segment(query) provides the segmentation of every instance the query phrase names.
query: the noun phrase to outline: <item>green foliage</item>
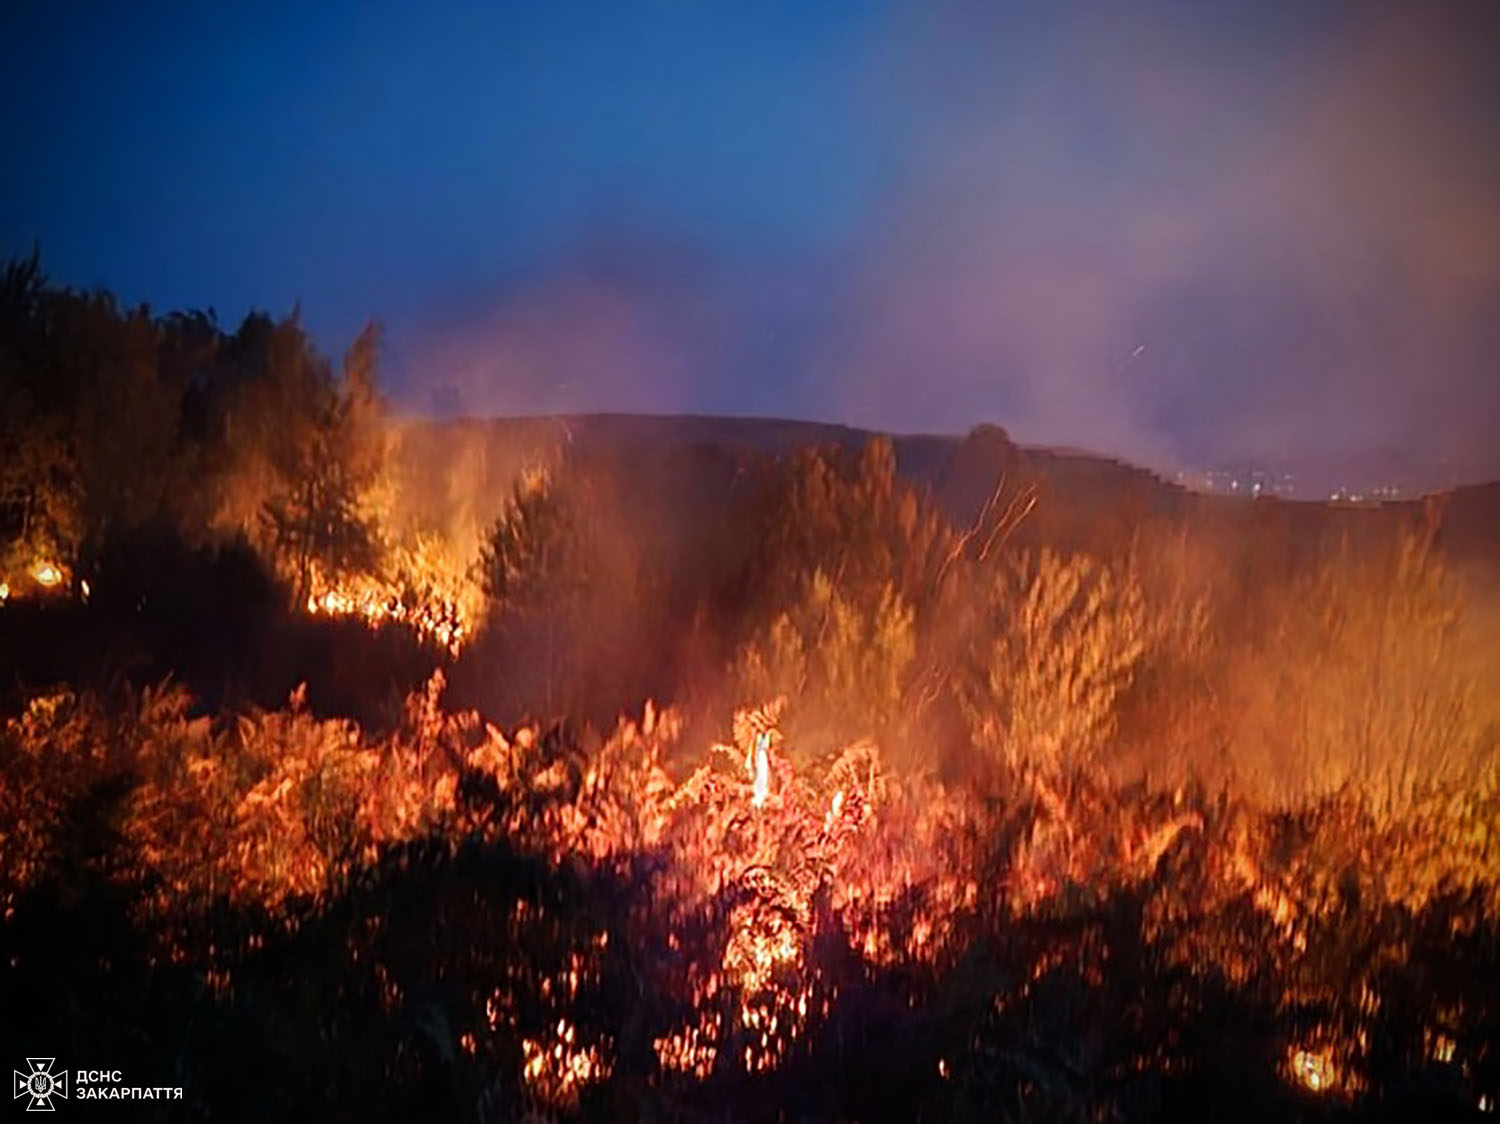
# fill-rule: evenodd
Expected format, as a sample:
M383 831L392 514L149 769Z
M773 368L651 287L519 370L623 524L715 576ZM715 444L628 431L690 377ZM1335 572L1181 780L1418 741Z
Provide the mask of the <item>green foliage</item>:
M27 412L11 399L0 404L0 425L0 513L0 574L16 575L24 572L37 559L66 559L76 557L83 535L78 486L64 437L65 427L59 419L27 419Z
M92 714L79 706L77 697L68 690L30 698L23 712L0 725L0 916L24 892L49 872L57 869L77 840L69 838L68 812L117 767L110 740L104 737Z
M641 700L654 689L645 685L674 640L662 609L673 560L659 550L640 522L626 484L589 463L565 460L547 471L532 471L519 480L482 548L478 575L490 601L481 649L484 659L504 661L505 682L486 696L506 715L573 716L607 723L627 700Z
M9 266L0 282L0 322L6 342L0 346L0 563L0 573L17 571L39 557L71 566L89 541L96 543L112 524L134 525L167 513L185 472L176 444L180 387L156 363L164 332L141 310L123 314L108 294L83 294L49 288L35 259Z

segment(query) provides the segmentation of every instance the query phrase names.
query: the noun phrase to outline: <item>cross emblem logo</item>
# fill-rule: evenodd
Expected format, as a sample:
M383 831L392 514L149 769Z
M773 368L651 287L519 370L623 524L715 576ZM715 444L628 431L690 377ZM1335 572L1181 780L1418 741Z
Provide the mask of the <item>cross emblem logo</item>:
M13 1071L14 1100L27 1095L32 1099L26 1111L54 1111L53 1096L67 1098L67 1070L57 1074L50 1072L55 1058L26 1058L30 1072Z

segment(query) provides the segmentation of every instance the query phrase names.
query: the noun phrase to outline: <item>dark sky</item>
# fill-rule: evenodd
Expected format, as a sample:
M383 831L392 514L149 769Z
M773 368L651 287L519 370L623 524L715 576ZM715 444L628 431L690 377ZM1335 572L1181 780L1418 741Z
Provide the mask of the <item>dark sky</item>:
M52 277L165 308L212 306L231 327L253 305L283 312L299 301L320 343L335 355L371 315L388 326L387 387L408 408L500 413L603 409L761 413L831 419L901 431L960 431L992 419L1024 439L1095 447L1163 467L1241 456L1382 451L1500 465L1500 7L1490 0L1101 0L1014 4L990 0L521 3L135 3L11 0L1 5L0 254L26 253L37 238Z

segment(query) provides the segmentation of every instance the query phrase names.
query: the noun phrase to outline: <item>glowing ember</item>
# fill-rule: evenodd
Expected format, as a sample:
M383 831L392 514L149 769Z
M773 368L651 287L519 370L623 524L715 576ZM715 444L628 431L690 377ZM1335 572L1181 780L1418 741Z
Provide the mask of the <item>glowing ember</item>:
M1456 1046L1454 1039L1446 1035L1440 1034L1431 1038L1430 1055L1433 1060L1443 1064L1452 1063Z
M581 1088L588 1084L607 1079L612 1068L595 1047L581 1047L576 1044L576 1029L567 1019L559 1019L549 1043L523 1038L523 1076L527 1083L544 1103L560 1109L575 1106Z
M1310 1091L1317 1093L1327 1093L1336 1086L1337 1074L1330 1051L1326 1048L1317 1050L1297 1049L1292 1051L1290 1059L1291 1072L1295 1080Z
M720 1032L720 1020L716 1014L710 1014L702 1026L695 1026L654 1041L653 1046L659 1062L663 1068L691 1075L701 1080L711 1076L718 1053L716 1042Z
M1295 871L1272 870L1268 838L1247 815L1243 832L1219 828L1202 808L1184 813L1176 803L1111 804L1084 780L1045 794L988 881L984 806L927 778L886 774L872 743L850 744L828 767L803 768L782 753L775 706L735 714L733 745L712 746L698 770L678 781L662 763L680 758L680 716L649 707L581 759L533 727L502 733L473 715L442 710L443 676L435 674L425 689L410 696L401 733L373 740L350 725L313 717L298 696L288 711L244 719L236 736L255 769L242 782L227 774L209 725L166 699L142 706L168 733L152 743L192 746L182 769L175 766L139 792L126 828L165 894L220 894L273 906L294 894L315 899L347 877L346 857L323 846L306 816L309 792L348 808L366 862L378 860L383 844L421 838L436 828L501 840L553 865L595 862L612 871L649 852L640 898L606 927L579 929L545 899L508 902L502 923L517 950L545 940L546 959L511 958L485 977L475 1029L456 1034L455 1052L483 1058L518 1044L527 1097L551 1111L573 1111L585 1087L632 1070L640 1044L648 1044L665 1087L770 1072L818 1048L848 982L889 970L903 986L890 998L919 1011L926 987L964 959L978 925L1017 916L1021 926L1070 908L1080 886L1147 888L1143 934L1173 960L1244 978L1259 957L1298 957L1307 946L1304 922L1327 900ZM1276 1060L1277 1078L1320 1098L1354 1099L1372 1076L1364 1027L1382 1005L1373 983L1360 982L1355 1016L1308 1028ZM1021 962L991 1004L997 1018L1061 978L1092 989L1101 986L1111 948L1095 928L1062 924ZM595 1014L621 936L650 955L631 955L643 989L666 1000L626 1058ZM48 744L80 721L70 738L82 745L107 741L76 717L76 699L37 699L0 731L18 744ZM1237 933L1183 927L1180 893L1262 911L1257 948L1247 949ZM184 847L167 827L223 799L232 838L222 846ZM1424 1049L1438 1062L1462 1067L1461 1013L1434 1011ZM1183 890L1156 875L1158 864L1176 847L1195 848L1202 879ZM922 1058L923 1071L950 1082L971 1071L964 1054ZM404 980L378 963L373 970L386 1011L402 1008ZM464 765L482 774L504 798L475 801L457 783ZM1172 1074L1183 1055L1141 1054L1131 1064ZM233 985L213 967L204 974L217 995ZM316 612L359 607L324 594ZM1293 983L1282 994L1287 1005L1310 1001Z
M49 561L39 561L33 567L31 573L38 584L45 588L51 589L61 584L63 580L63 572L59 566Z

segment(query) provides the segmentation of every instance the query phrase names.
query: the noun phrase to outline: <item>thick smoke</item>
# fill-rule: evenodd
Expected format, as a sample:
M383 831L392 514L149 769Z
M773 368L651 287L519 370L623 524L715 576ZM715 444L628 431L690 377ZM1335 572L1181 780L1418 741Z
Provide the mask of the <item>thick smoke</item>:
M427 334L413 351L443 403L475 411L680 410L812 416L892 430L962 431L979 420L999 420L1024 440L1094 447L1161 467L1243 457L1379 454L1451 459L1469 473L1500 473L1490 436L1500 415L1500 10L1483 4L1197 5L1174 0L1140 5L1052 5L1039 14L957 2L905 6L871 42L850 97L886 168L847 245L745 259L710 249L683 255L672 232L639 231L628 244L591 245L501 293L481 315Z

